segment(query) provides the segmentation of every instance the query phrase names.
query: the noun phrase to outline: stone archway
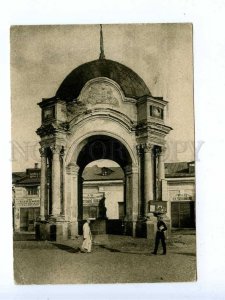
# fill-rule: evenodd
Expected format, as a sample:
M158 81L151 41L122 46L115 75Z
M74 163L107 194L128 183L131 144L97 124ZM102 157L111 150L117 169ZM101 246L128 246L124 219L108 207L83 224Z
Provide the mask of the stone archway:
M79 183L82 171L88 163L100 157L110 158L118 163L124 170L126 180L126 220L129 233L135 235L137 221L149 219L151 201L156 202L161 201L160 207L166 207L163 194L164 166L163 154L165 149L165 137L172 129L164 124L164 108L168 103L160 97L153 97L141 78L130 69L116 62L104 59L87 63L79 67L67 76L54 97L42 100L39 104L42 110L42 124L36 133L41 137L41 195L40 226L44 227L43 232L47 232L47 239L51 238L51 234L56 238L66 238L78 235L78 223L82 217L79 211L81 193Z
M135 161L133 161L129 152L122 142L107 134L103 134L97 135L93 133L85 139L80 142L74 150L76 153L78 148L80 150L76 156L76 160L69 163L67 169L67 177L66 181L67 185L70 184L71 188L71 192L67 194L66 208L65 208L68 213L68 220L71 224L71 234L75 235L79 233L79 224L82 223L83 218L82 187L82 173L85 167L91 162L100 159L109 159L116 162L123 169L125 176L125 187L124 191L125 211L126 233L130 235L135 234L135 227L138 216L138 169Z

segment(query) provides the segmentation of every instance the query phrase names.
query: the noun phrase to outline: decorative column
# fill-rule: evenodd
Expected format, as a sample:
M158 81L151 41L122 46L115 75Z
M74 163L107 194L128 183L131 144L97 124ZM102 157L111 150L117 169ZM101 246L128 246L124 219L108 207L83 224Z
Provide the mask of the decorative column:
M40 193L40 218L42 221L45 220L45 212L46 196L46 183L47 185L46 178L46 159L47 161L46 154L46 149L43 147L42 147L38 150L40 151L41 159L41 176Z
M159 153L159 162L158 160L159 166L159 180L165 179L164 161L164 157L166 149L166 147L161 147L161 151Z
M143 167L143 148L141 144L140 144L136 146L138 159L138 214L139 218L143 218L145 216L143 200L143 191L142 193L143 185L143 175L142 171Z
M125 167L126 188L126 234L135 236L136 232L136 224L138 216L138 169L137 167L133 167L129 165Z
M126 218L127 220L131 220L132 213L131 200L132 202L131 195L131 177L132 173L131 166L129 165L125 167L125 175L126 191L126 213L125 211Z
M53 155L52 164L52 217L56 219L60 216L61 208L60 189L60 180L61 176L60 169L60 151L62 147L57 145L55 145L50 147L52 151Z
M139 189L139 182L138 171L138 167L132 167L131 184L132 185L131 188L132 198L131 196L132 202L132 209L131 207L132 213L132 226L133 224L132 233L133 237L137 236L136 235L136 224L138 219L138 215L139 211L138 212L139 207L138 207Z
M161 147L161 150L158 155L158 171L159 187L159 191L158 189L159 196L159 200L163 200L163 191L162 193L163 181L165 180L165 176L164 161L164 157L166 148L165 147Z
M75 164L70 163L67 167L66 169L67 177L67 196L66 213L68 220L70 224L71 237L74 237L78 235L78 177L79 167Z
M153 145L149 143L145 143L147 144L144 144L144 200L145 210L145 214L146 216L149 211L148 210L148 205L150 200L153 200L153 187L152 168L152 153Z
M61 208L60 213L63 217L65 214L65 176L64 159L64 147L62 146L60 153L60 208Z

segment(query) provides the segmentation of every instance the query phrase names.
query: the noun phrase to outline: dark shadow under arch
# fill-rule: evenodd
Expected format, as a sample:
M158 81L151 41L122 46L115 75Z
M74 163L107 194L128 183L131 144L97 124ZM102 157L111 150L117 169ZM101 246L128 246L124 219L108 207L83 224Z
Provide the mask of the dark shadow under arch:
M83 222L83 181L82 174L86 166L90 163L94 161L102 159L106 159L111 160L115 162L121 167L126 175L126 166L132 166L132 160L129 153L127 149L121 142L114 138L109 136L103 135L96 135L89 137L83 142L83 146L78 156L76 164L80 167L78 175L78 208L79 230L80 233ZM124 209L126 213L126 183L124 186ZM115 220L115 224L117 222L120 220ZM120 219L121 226L123 225ZM126 182L126 180L123 181Z
M88 137L85 142L86 142L79 154L77 160L77 165L80 167L81 173L86 166L86 165L96 160L103 159L108 159L114 161L120 165L123 171L127 165L131 165L132 161L129 153L125 146L121 142L114 138L109 136L103 135L93 135L95 136Z

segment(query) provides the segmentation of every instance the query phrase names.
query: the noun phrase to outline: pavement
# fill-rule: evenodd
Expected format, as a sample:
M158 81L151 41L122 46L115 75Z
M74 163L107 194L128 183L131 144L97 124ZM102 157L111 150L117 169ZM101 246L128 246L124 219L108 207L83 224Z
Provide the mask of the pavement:
M64 284L119 283L142 283L165 282L187 282L196 280L196 254L195 231L173 231L171 238L167 242L167 255L159 255L163 250L159 247L158 255L150 255L154 247L154 242L143 238L135 238L127 236L107 235L98 235L93 238L93 248L91 253L81 253L80 248L82 241L82 237L78 237L73 240L52 242L48 241L35 241L33 236L26 235L26 240L19 240L18 235L14 243L14 278L16 284Z

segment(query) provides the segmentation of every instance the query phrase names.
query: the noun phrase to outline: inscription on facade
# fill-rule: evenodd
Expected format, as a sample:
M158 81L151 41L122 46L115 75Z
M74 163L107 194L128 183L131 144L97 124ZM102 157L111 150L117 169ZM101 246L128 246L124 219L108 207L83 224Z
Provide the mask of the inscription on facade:
M15 202L17 207L39 207L40 205L40 199L34 198L29 198L27 199L16 199L16 201Z
M102 198L104 194L102 193L93 193L89 194L84 194L83 197L83 205L86 206L93 205L98 206L99 204L99 202Z

